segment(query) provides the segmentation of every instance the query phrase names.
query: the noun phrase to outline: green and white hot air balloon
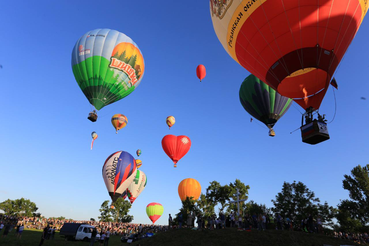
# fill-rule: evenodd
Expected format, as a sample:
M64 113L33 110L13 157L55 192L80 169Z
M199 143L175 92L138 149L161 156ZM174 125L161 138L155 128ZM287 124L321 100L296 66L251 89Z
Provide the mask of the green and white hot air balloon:
M141 81L144 73L145 67L143 55L134 41L123 33L109 29L95 29L84 34L75 44L72 54L72 67L75 78L81 90L94 108L93 112L90 113L89 118L92 121L96 121L97 117L96 111L127 96L137 88Z

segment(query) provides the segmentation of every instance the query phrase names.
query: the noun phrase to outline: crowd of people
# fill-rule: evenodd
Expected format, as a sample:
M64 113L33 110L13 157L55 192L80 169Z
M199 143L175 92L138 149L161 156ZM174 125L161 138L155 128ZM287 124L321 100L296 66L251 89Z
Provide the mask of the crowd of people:
M325 233L323 229L322 222L319 217L315 218L311 215L309 215L298 223L287 217L283 218L279 213L274 216L266 214L246 214L242 216L232 212L228 216L221 212L217 215L203 217L201 214L197 215L194 212L186 214L186 222L183 214L179 213L175 221L169 213L168 226L164 226L148 224L143 224L116 222L87 221L83 220L60 219L39 217L25 217L5 216L0 214L0 233L1 237L6 237L13 229L18 238L21 238L24 229L34 229L43 230L40 246L44 240L54 239L55 232L60 230L65 223L84 223L94 226L96 230L91 237L100 239L100 245L107 245L110 235L118 235L123 237L133 235L138 239L147 233L156 233L162 231L166 231L169 229L180 229L184 227L200 230L208 229L211 230L236 227L240 230L257 230L264 231L268 229L281 230L296 230L311 233ZM334 232L332 230L331 235L337 238L345 239L363 243L369 243L369 235L366 233L356 233Z

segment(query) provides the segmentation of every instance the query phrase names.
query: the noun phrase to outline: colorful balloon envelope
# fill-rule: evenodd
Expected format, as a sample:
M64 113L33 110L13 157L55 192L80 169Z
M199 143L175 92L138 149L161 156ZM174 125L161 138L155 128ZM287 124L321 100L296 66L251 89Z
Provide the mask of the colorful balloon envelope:
M140 149L139 148L136 152L137 156L139 157L141 154L142 153Z
M109 156L106 160L103 166L102 171L102 175L109 194L111 198L113 203L120 197L122 196L128 187L135 177L137 169L135 160L132 155L127 152L123 151L118 151Z
M146 208L146 212L151 221L154 223L160 218L164 211L164 210L163 206L159 203L154 203L156 202L148 204Z
M136 163L138 169L139 168L142 166L142 161L138 159L136 159Z
M168 125L169 129L175 124L175 120L174 116L168 116L166 119L166 124Z
M113 116L111 120L113 126L116 130L116 133L121 129L125 127L127 125L128 121L127 117L122 114L117 114L113 115Z
M277 92L259 79L255 76L251 74L245 79L241 85L240 89L239 94L240 101L243 107L249 114L263 123L270 129L270 132L274 132L272 128L275 124L288 110L292 103L292 99L282 96Z
M191 146L191 141L188 137L183 135L179 136L171 135L166 135L162 140L162 146L164 151L174 163L174 167L177 167L177 162L185 155L186 155L189 150Z
M127 194L129 199L131 203L132 204L145 188L147 183L147 178L144 172L137 170L136 174L134 179L128 187L127 190Z
M196 180L191 178L188 178L181 181L178 187L178 193L180 197L181 201L185 201L187 197L196 201L197 200L198 200L201 194L201 187L200 183Z
M197 66L196 71L197 76L200 80L201 83L202 79L204 79L206 75L206 69L204 65L201 64Z
M127 197L127 191L126 189L120 197L122 197L124 199L128 198Z
M91 146L91 151L93 149L93 145L94 141L98 138L98 136L96 132L92 132L91 135L92 139Z
M334 73L361 24L369 5L367 1L359 0L327 0L323 1L315 0L298 1L262 0L257 2L247 0L231 1L233 0L216 1L210 0L210 13L216 34L228 54L242 66L284 96L292 99L305 109L311 107L315 110L319 108Z
M81 90L92 105L98 110L127 96L135 90L141 82L144 73L145 67L143 56L139 48L133 40L121 32L109 29L95 29L84 34L75 44L72 54L72 67L75 78Z

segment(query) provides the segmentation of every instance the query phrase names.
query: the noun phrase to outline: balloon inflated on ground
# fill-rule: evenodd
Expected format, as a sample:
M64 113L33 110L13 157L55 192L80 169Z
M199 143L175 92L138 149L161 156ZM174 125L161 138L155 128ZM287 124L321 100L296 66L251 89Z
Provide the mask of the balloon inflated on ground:
M112 201L112 205L120 197L122 196L135 177L137 170L136 166L136 162L132 155L127 152L123 151L119 151L110 155L106 160L103 166L102 171L102 175L107 189Z
M150 220L154 223L160 218L164 211L164 210L163 206L159 203L157 203L153 202L153 203L148 204L146 208L146 212Z
M97 120L97 111L110 104L120 100L132 93L140 84L144 73L145 67L143 56L139 48L133 40L121 32L109 29L95 29L84 34L76 43L72 52L72 67L75 78L80 88L90 103L96 109L87 117L93 122Z
M192 178L188 178L181 181L178 187L178 193L181 200L181 201L185 201L187 198L187 197L196 201L197 200L198 200L201 194L201 187L200 183L196 180Z
M275 136L275 133L273 129L274 126L277 122L288 110L292 103L292 99L282 96L277 92L259 79L255 76L251 74L242 83L239 91L239 95L240 101L244 109L252 116L266 125L269 129L269 136Z
M174 167L177 167L177 162L185 155L186 155L189 150L191 146L191 141L188 137L183 135L179 136L171 135L167 135L163 137L162 142L162 147L164 151L173 162L174 163Z
M112 124L116 131L117 134L118 132L118 131L126 126L128 122L128 120L126 116L122 114L116 114L112 116L111 121Z

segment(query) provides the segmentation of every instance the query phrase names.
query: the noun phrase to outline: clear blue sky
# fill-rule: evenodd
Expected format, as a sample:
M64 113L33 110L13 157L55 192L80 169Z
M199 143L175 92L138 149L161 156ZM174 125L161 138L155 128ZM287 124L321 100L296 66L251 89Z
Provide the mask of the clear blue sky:
M295 103L276 125L276 138L268 137L268 129L256 120L250 123L250 116L240 104L238 94L241 82L250 74L228 55L218 40L212 26L208 1L82 1L25 1L5 1L0 10L0 63L3 67L0 71L1 92L0 141L0 200L26 198L36 203L41 214L47 217L62 216L75 219L97 218L102 201L110 199L102 178L101 169L106 158L115 151L124 150L134 154L139 147L142 151L142 169L148 176L148 185L134 203L130 212L136 223L150 223L145 211L146 205L153 201L164 205L164 215L155 223L166 224L169 213L176 214L181 206L177 190L179 182L186 178L195 178L201 183L203 194L211 181L215 180L224 185L239 179L250 187L248 199L272 207L271 201L281 189L283 182L301 181L322 200L335 207L341 199L348 199L348 192L342 188L343 174L349 174L353 166L368 164L368 133L367 129L369 100L360 100L361 96L369 99L367 77L369 52L367 48L369 29L368 19L364 19L361 27L339 67L336 76L339 88L336 92L337 113L334 120L329 126L330 140L314 146L302 143L300 132L289 133L300 126L302 109ZM128 97L100 110L98 122L92 123L86 118L90 109L89 103L77 85L71 69L71 53L76 40L88 31L97 28L110 28L124 33L133 39L142 51L145 60L146 70L140 86ZM192 147L186 156L179 161L177 169L162 149L161 138L167 134L186 135L192 140ZM330 87L320 109L330 122L335 112L335 101ZM110 120L114 113L122 113L128 117L128 125L116 135ZM204 64L207 69L207 77L200 83L195 72L197 64ZM170 131L164 121L169 114L175 116L176 123ZM96 131L99 136L91 152L91 131Z

